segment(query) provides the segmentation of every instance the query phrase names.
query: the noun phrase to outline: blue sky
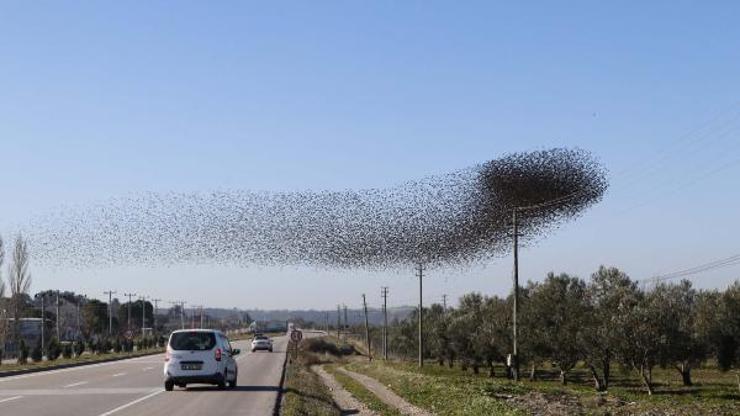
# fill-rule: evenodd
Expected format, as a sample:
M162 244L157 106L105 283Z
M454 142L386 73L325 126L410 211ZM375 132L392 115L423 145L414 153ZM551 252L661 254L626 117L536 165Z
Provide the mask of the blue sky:
M739 253L737 242L740 165L740 5L734 2L598 2L544 2L528 5L443 2L180 2L3 2L0 6L0 227L6 240L31 216L134 192L160 191L349 189L390 186L414 178L453 171L512 152L563 146L589 149L611 170L611 190L600 205L522 252L521 276L537 280L550 270L571 272L585 278L601 264L618 265L638 280ZM337 303L358 304L363 291L378 305L381 285L391 286L389 303L413 303L416 288L412 270L386 274L285 268L174 267L157 269L49 270L32 265L33 291L57 287L99 296L110 288L217 306L276 308L333 308ZM470 290L502 294L510 288L510 257L466 270L432 272L426 284L427 301L439 300L444 292L454 298ZM740 276L738 266L695 277L699 287L722 287Z

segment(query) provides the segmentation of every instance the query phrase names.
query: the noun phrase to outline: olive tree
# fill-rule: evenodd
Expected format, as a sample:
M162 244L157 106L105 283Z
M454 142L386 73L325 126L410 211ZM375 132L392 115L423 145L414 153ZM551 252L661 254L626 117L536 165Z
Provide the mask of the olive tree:
M534 321L539 323L539 328L542 342L547 346L547 355L555 366L559 367L561 383L565 384L567 380L567 374L578 362L582 357L581 341L583 328L579 319L588 313L588 306L585 300L586 284L581 279L565 274L556 275L550 272L545 281L534 286L531 291L528 307L531 311L529 315Z
M619 322L618 311L624 310L623 304L633 297L638 290L636 282L632 281L627 274L616 268L601 266L591 277L586 294L589 306L587 313L582 317L583 329L581 341L585 361L591 374L596 390L601 391L607 390L609 386L611 370L611 364L620 341L619 332L614 329Z

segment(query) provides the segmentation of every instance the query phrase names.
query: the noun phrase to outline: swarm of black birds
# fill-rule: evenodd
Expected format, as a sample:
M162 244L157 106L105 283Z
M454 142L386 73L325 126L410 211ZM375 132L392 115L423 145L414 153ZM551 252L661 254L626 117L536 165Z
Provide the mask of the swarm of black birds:
M57 266L81 267L120 265L223 264L242 266L255 265L297 265L344 268L385 269L405 267L421 263L430 267L466 265L491 258L509 250L515 211L520 234L529 238L541 237L561 223L577 216L602 198L608 186L605 169L586 150L556 149L511 154L456 172L408 182L392 188L337 191L274 192L224 191L205 193L145 193L115 199L95 205L52 213L35 219L28 229L34 261Z

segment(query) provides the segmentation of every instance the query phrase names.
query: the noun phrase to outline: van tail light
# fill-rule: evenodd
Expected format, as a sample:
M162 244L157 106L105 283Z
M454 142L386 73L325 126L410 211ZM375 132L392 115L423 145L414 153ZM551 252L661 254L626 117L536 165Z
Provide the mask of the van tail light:
M216 348L215 353L215 360L217 361L221 361L222 356L222 352L221 348Z
M169 362L171 357L171 352L168 347L168 349L166 351L165 358L165 362Z

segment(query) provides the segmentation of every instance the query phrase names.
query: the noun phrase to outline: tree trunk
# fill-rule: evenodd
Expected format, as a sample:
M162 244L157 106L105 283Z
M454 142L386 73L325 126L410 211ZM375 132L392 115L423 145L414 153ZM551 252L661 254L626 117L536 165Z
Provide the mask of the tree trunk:
M605 356L602 362L603 382L602 386L604 391L608 390L609 385L610 373L610 367L611 355L609 350L607 349Z
M478 373L479 375L479 365L476 361L476 363L473 363L472 366L473 373L477 375Z
M590 369L596 391L600 392L605 390L604 385L605 384L598 375L593 365L589 365L589 369Z
M736 374L736 376L738 384L738 390L740 393L740 374Z
M438 356L438 365L440 366L444 366L444 358L440 356L439 358Z
M685 386L692 386L693 384L691 378L691 369L690 364L683 363L682 362L680 366L676 366L676 368L681 375L684 387Z
M566 375L566 371L565 371L561 369L560 372L560 381L562 385L566 385L567 383Z
M454 366L454 359L452 357L448 357L448 366L449 368L453 368Z
M496 375L495 374L494 364L492 360L488 360L489 372L489 377L492 378Z
M535 381L536 379L536 366L534 362L531 364L530 371L529 380L531 381Z
M652 384L650 375L648 374L652 371L649 370L646 372L643 366L640 366L639 372L642 380L647 390L648 394L648 395L652 396L653 392Z

